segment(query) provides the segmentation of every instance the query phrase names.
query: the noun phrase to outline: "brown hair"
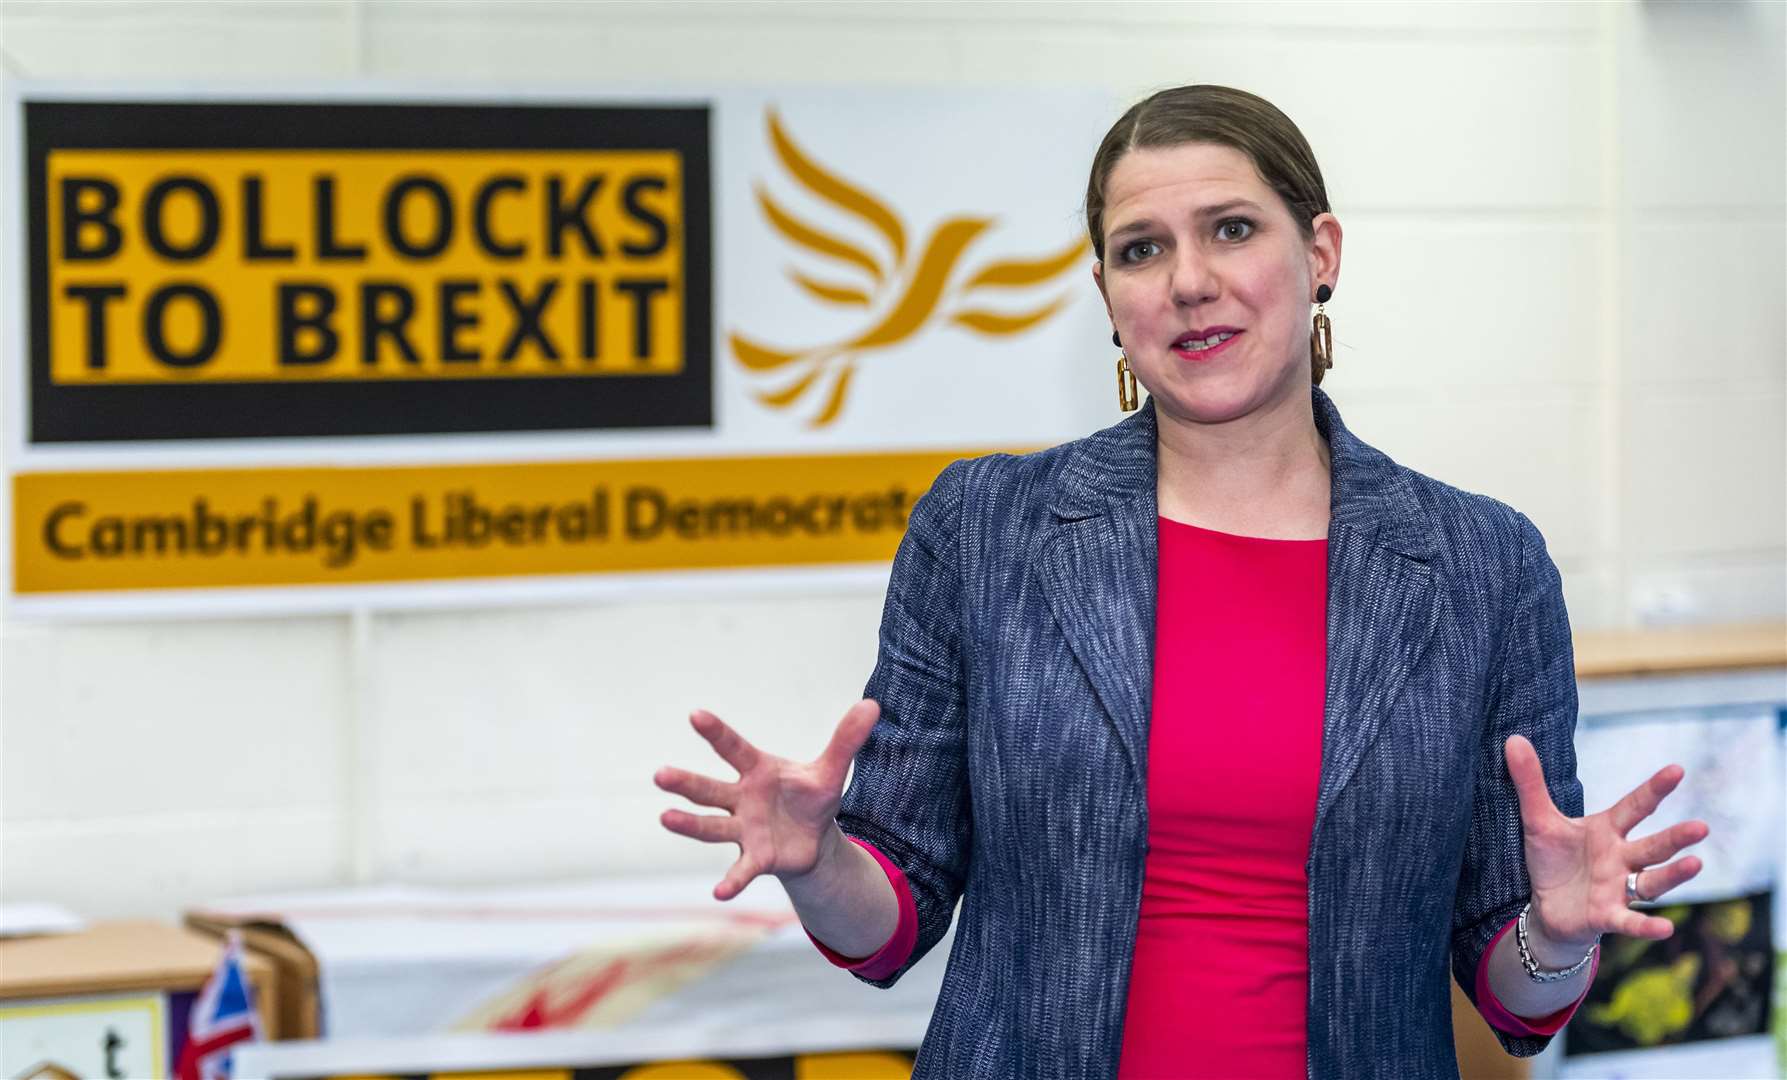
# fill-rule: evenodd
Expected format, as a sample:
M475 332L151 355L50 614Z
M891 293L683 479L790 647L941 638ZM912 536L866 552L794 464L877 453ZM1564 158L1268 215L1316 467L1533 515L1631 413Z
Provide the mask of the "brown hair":
M1238 89L1208 84L1177 87L1159 91L1128 109L1107 133L1094 156L1085 203L1087 229L1097 257L1104 259L1105 186L1118 161L1130 150L1142 147L1163 148L1198 142L1226 145L1246 153L1266 183L1279 195L1306 239L1313 238L1313 218L1331 210L1321 172L1308 142L1290 118L1265 99Z

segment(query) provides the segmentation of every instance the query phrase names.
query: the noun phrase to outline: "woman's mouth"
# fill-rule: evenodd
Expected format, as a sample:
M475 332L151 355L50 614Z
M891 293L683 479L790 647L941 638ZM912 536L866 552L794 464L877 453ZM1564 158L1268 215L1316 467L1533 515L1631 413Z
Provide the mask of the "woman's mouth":
M1172 351L1183 359L1194 361L1207 361L1226 350L1241 335L1242 331L1224 332L1212 334L1206 339L1187 339L1174 343L1171 347Z

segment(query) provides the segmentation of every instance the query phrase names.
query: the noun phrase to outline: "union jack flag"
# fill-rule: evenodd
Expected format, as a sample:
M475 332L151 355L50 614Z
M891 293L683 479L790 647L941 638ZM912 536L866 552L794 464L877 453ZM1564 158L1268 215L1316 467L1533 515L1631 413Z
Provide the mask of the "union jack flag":
M229 1080L232 1076L232 1048L238 1043L260 1039L258 1017L253 1005L252 992L245 974L240 936L232 933L217 966L194 1001L189 1017L187 1039L176 1068L177 1080Z

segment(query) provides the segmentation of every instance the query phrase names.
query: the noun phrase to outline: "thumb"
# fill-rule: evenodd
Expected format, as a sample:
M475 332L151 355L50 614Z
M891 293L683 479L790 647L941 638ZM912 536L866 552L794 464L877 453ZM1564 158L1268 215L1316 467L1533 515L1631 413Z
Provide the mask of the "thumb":
M1507 768L1517 793L1523 823L1529 826L1536 825L1548 817L1558 813L1545 782L1543 768L1536 751L1528 739L1519 735L1512 735L1505 741L1504 748Z
M864 699L851 707L838 725L820 759L828 778L841 790L843 778L851 762L865 743L880 715L879 704L871 699Z

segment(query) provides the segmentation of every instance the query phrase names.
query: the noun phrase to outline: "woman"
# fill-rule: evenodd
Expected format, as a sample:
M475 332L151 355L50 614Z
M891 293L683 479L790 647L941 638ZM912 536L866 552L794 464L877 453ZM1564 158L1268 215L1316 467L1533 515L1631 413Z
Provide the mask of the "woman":
M1228 87L1191 86L1156 93L1119 119L1095 155L1086 203L1095 277L1120 345L1119 398L1131 409L1137 381L1151 397L1131 418L1087 438L1040 453L955 462L917 506L893 567L874 674L818 761L800 764L759 752L709 712L690 719L740 777L732 783L665 768L657 784L723 814L665 813L667 829L742 849L714 894L725 901L762 873L780 878L817 946L868 982L888 986L940 939L962 900L954 947L915 1073L922 1077L1457 1076L1445 971L1449 968L1513 1054L1536 1054L1587 992L1601 933L1667 938L1671 923L1630 909L1695 876L1699 860L1675 855L1708 832L1696 821L1633 841L1627 835L1682 778L1670 765L1605 812L1583 818L1572 744L1576 702L1570 636L1557 573L1533 524L1512 509L1403 469L1352 435L1318 384L1330 364L1322 309L1339 279L1342 233L1303 135L1270 103Z

